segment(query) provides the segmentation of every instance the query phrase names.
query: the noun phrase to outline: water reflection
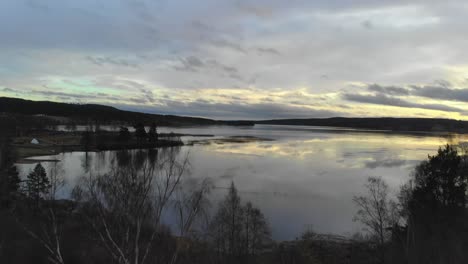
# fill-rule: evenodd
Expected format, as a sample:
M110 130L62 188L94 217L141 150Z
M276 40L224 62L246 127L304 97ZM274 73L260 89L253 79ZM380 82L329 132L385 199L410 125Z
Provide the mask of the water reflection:
M353 196L363 191L362 186L368 176L383 176L395 194L400 185L406 181L415 164L426 158L428 154L434 154L440 145L468 141L465 135L442 135L438 136L418 135L407 135L346 131L335 132L284 126L256 126L247 128L182 128L174 132L183 133L224 135L246 135L270 138L276 141L261 141L238 144L232 143L186 146L177 149L179 155L186 155L190 152L190 172L194 178L211 178L215 188L210 197L213 205L224 196L226 187L234 180L243 199L250 200L261 209L272 224L274 239L292 239L310 226L317 231L327 233L350 234L361 228L351 220L355 210L352 200ZM72 188L78 178L84 175L105 173L115 164L126 167L130 164L143 164L146 160L154 163L161 158L168 149L159 150L107 151L96 153L75 152L62 154L52 157L60 160L65 172L67 190ZM35 164L19 166L24 176ZM66 196L68 191L63 191L62 195ZM51 164L42 164L47 167Z

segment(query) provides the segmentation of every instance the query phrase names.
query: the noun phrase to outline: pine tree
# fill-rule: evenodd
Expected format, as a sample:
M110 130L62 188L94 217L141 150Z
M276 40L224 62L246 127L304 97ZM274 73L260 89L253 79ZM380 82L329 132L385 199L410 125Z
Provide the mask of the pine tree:
M125 142L128 142L130 140L131 136L131 135L127 127L123 126L121 126L120 129L119 133L118 140Z
M0 208L8 208L17 196L18 191L19 189L19 185L21 181L16 166L11 166L6 170L0 172Z
M147 133L143 124L141 123L139 123L134 126L135 130L135 135L139 142L140 142L146 138L147 137Z
M148 133L149 141L153 143L158 141L158 136L156 123L153 122L152 125L151 125Z
M31 171L27 177L26 183L27 193L28 197L34 201L38 206L40 201L40 200L44 198L48 193L51 187L51 185L46 172L43 166L39 162L36 166L33 171Z
M19 174L17 170L16 166L14 166L15 157L14 152L11 145L11 139L7 138L3 138L0 142L0 208L9 208L13 200L17 197L20 181Z

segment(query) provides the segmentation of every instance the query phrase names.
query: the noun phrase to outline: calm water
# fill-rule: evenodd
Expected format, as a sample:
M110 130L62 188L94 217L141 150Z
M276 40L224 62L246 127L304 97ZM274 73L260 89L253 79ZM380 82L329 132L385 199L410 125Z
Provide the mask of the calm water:
M444 144L468 141L468 137L461 135L444 136L416 135L406 135L366 132L354 130L324 129L313 127L279 126L258 125L253 127L159 128L160 132L169 132L199 134L212 134L218 137L245 135L272 139L275 141L261 141L245 143L230 143L188 146L182 147L180 155L189 153L191 177L200 178L208 177L212 179L216 187L211 195L212 207L216 208L217 202L225 193L231 181L235 183L244 201L250 200L262 210L271 223L274 239L293 239L309 228L317 232L349 235L360 230L360 226L352 221L356 209L351 201L353 196L363 192L362 186L368 176L383 176L396 195L398 187L406 181L415 165L422 160L435 153L438 147ZM66 185L62 195L66 194L80 177L89 173L105 173L111 160L116 152L107 151L98 153L75 152L46 157L60 160L58 165L62 167L66 178ZM20 165L20 170L23 175L27 174L35 164ZM44 163L45 168L50 167L52 163ZM195 138L186 136L185 142Z

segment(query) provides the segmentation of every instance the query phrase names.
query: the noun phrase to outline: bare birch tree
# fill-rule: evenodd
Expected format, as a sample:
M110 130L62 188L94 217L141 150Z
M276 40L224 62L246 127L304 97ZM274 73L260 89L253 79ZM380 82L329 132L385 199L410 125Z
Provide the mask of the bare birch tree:
M179 235L182 239L186 238L191 239L195 233L194 226L201 215L207 218L207 214L206 210L209 204L207 197L212 188L212 182L208 179L204 179L201 181L197 181L193 182L184 188L179 188L176 197L175 209L177 213L178 221L178 229ZM190 243L184 243L184 241L177 241L175 251L172 258L171 263L176 263L184 245L186 250L190 247Z
M112 258L118 263L127 264L135 264L148 263L154 245L158 237L164 212L169 207L181 183L188 166L188 156L180 158L176 148L170 148L163 151L156 161L147 159L144 163L133 159L139 155L135 155L129 164L124 167L115 166L109 173L95 177L91 176L85 180L82 186L74 190L75 196L81 205L86 205L85 214L95 233ZM189 223L192 222L198 211L197 205L192 205L191 214L184 226L184 232L188 230ZM194 199L201 200L206 192L202 191Z
M397 223L398 219L396 211L396 203L389 198L389 190L388 186L382 178L378 177L369 177L365 186L367 193L363 196L356 196L352 199L358 207L358 210L355 217L355 221L358 221L362 223L370 233L371 237L375 239L379 248L380 256L380 261L383 262L385 257L385 251L384 246L390 237L391 233L391 228Z

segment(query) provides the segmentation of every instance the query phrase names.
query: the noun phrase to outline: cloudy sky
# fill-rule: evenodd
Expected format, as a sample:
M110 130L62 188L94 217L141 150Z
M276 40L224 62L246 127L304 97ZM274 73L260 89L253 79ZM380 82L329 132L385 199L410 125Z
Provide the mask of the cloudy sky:
M79 103L101 103L125 109L156 113L198 116L221 119L246 119L348 116L402 116L468 119L468 1L336 0L109 0L1 0L0 5L0 96Z

